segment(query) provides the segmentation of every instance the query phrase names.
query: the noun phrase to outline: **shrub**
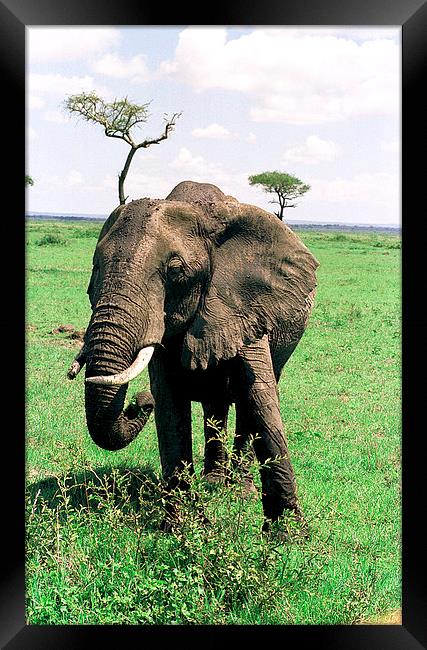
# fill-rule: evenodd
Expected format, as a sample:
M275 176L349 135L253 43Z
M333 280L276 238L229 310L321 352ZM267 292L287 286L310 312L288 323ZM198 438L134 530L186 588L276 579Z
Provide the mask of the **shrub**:
M241 624L264 622L292 623L291 592L320 570L313 565L314 558L326 553L318 544L298 556L298 544L284 545L279 541L261 534L260 521L256 523L250 513L261 505L243 498L240 472L228 466L229 485L207 486L201 478L189 472L183 478L191 489L165 494L160 479L147 473L115 468L102 474L81 458L75 467L48 480L27 493L27 616L33 624L77 624L81 623L150 624ZM162 533L158 527L171 498L177 515L172 535Z
M45 235L40 239L35 242L37 246L56 245L66 245L67 241L60 236L55 234L49 234Z

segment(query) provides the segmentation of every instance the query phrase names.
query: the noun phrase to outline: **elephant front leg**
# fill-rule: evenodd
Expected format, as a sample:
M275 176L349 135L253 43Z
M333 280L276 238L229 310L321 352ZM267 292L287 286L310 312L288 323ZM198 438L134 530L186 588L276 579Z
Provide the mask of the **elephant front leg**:
M225 395L221 394L202 402L204 417L204 429L205 443L204 466L203 474L206 480L210 483L215 483L223 481L226 473L227 455L225 441L229 405Z
M280 412L277 388L267 336L259 341L243 347L238 355L240 362L240 381L239 394L240 408L244 409L249 420L248 433L254 437L253 444L256 456L261 465L262 500L265 519L264 530L269 528L270 522L277 520L288 509L300 515L297 497L295 478L284 433Z
M172 532L180 517L180 504L183 494L179 491L189 492L191 477L194 472L192 448L191 415L191 401L182 394L182 385L177 378L176 373L168 361L167 354L164 350L158 349L149 367L150 380L152 392L155 399L155 418L162 471L162 476L165 487L165 517L161 524L161 528L166 532Z
M236 410L236 424L233 448L232 464L237 476L237 481L242 485L242 496L245 498L256 497L258 492L255 486L250 468L254 461L254 455L251 440L251 421L247 410L248 406L247 400L237 399L235 404Z
M191 401L183 395L182 387L173 368L168 362L167 352L157 349L149 368L151 388L155 401L155 420L157 432L163 479L171 489L185 487L182 476L187 470L190 474L194 472L193 463L191 421Z

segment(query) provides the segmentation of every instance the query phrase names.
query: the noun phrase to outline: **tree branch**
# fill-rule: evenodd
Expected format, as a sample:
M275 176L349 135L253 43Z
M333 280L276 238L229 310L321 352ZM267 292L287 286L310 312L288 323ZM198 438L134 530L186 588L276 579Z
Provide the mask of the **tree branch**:
M182 114L182 112L178 113L174 113L170 120L166 120L165 130L162 135L157 138L153 139L147 139L135 146L138 148L147 148L153 144L157 144L166 139L171 131L175 128L176 121Z
M124 182L134 155L139 148L147 148L153 144L157 144L166 139L174 128L177 120L182 113L174 113L170 119L165 115L165 125L164 132L157 138L147 138L138 144L134 140L130 132L134 127L147 121L149 102L141 105L130 103L127 97L107 103L94 92L84 93L69 96L64 103L65 108L72 114L78 114L84 119L101 125L107 137L121 139L131 146L123 169L119 175L119 196L120 204L124 204L128 197L124 195Z

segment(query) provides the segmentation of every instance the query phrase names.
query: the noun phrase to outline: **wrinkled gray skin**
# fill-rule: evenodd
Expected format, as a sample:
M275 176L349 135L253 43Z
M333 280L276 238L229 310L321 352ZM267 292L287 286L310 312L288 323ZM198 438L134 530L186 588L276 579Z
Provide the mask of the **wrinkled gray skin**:
M85 382L86 424L95 443L108 451L121 449L136 437L154 407L163 477L171 488L179 484L179 470L187 463L192 467L191 401L201 401L204 410L206 443L204 474L210 476L224 457L223 445L212 439L212 430L206 423L210 417L225 424L230 403L236 406L236 451L241 451L250 435L257 434L253 449L260 463L279 456L280 461L261 471L263 509L267 521L274 521L287 509L299 512L294 477L280 415L277 386L282 369L303 334L312 306L316 285L317 261L294 233L275 216L251 205L241 204L212 185L186 181L177 185L165 200L140 199L119 207L110 216L102 228L93 258L93 269L88 291L93 310L79 362L86 363L86 378L116 374L131 365L140 349L154 344L155 352L148 366L152 393L138 393L136 405L123 411L127 385L103 387Z

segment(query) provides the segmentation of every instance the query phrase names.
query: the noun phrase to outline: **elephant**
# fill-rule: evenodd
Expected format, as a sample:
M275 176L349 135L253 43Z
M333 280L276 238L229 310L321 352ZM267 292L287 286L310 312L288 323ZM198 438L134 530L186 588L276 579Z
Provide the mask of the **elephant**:
M208 422L213 419L225 426L230 405L235 404L236 414L235 448L240 455L251 437L253 450L259 463L265 531L288 511L302 518L288 446L280 413L278 383L282 370L304 333L313 305L317 285L316 272L319 263L297 235L274 215L256 206L241 203L212 184L183 181L164 199L139 198L115 209L104 223L94 251L92 273L87 291L92 309L82 349L75 358L67 375L72 380L85 364L85 408L88 431L96 444L111 452L125 447L137 436L154 410L163 480L170 490L183 485L183 468L194 472L191 423L191 402L201 402L204 414L205 450L203 474L208 478L221 468L225 448ZM134 402L123 410L128 383L148 366L151 392L139 392Z

